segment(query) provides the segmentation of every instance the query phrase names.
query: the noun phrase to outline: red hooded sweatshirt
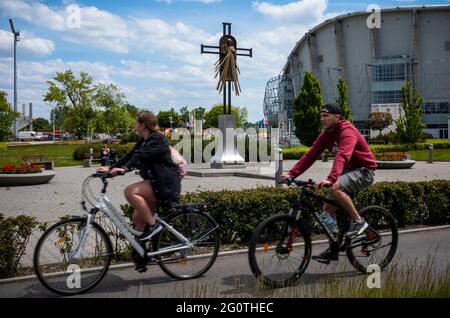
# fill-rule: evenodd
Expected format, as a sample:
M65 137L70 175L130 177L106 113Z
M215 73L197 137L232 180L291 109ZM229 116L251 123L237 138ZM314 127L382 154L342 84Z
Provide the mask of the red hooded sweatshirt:
M363 167L374 171L377 167L374 155L373 155L366 140L354 126L347 121L340 119L333 130L322 132L313 144L308 153L304 154L289 172L289 176L297 177L306 171L317 159L326 148L336 156L330 173L327 179L333 183L339 178L343 171L352 170Z

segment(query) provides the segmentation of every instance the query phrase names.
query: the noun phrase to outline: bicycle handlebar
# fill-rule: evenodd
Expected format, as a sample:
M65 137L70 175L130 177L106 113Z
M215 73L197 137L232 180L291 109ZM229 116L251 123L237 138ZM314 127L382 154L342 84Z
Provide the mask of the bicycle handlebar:
M311 179L307 180L309 181L296 180L292 177L291 177L287 179L288 180L277 182L280 184L286 184L290 187L293 183L294 184L299 187L305 187L313 188L316 182ZM329 188L333 185L329 184L326 184L322 186L325 188Z
M110 174L110 172L101 173L103 172L97 172L93 174L92 173L91 177L96 178L100 178L104 179L113 178L114 176ZM125 175L125 172L118 172L117 175Z

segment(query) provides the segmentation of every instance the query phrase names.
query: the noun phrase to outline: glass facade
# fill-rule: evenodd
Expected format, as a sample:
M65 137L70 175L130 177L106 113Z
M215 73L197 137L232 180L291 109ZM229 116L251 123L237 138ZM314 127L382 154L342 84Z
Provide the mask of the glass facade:
M398 63L396 64L374 65L373 74L373 81L376 82L402 81L405 81L410 78L410 69L408 64L402 63Z
M410 59L405 56L400 57L378 59L372 66L372 104L382 104L401 103L401 88L404 83L410 79Z
M425 102L423 108L424 106L424 114L450 114L450 103L448 102Z
M381 104L400 103L401 101L401 91L395 90L397 91L374 91L373 94L373 104Z

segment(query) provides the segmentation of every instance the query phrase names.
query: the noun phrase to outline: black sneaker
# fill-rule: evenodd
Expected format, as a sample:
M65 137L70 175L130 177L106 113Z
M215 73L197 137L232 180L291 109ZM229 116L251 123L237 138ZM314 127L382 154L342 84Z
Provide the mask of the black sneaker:
M135 265L135 270L141 273L147 271L147 266L146 268L147 263L146 259L141 257L140 256L137 252L133 249L131 253L131 257Z
M360 220L350 222L349 230L347 231L345 235L347 238L351 238L359 235L365 231L367 229L368 225L362 217Z
M157 223L153 225L147 224L142 234L139 238L140 241L145 241L149 240L155 235L161 231L163 227L161 224Z
M312 256L312 259L317 261L321 263L328 264L333 260L333 261L337 261L339 259L338 257L338 253L332 253L329 247L325 251L318 255L314 256Z

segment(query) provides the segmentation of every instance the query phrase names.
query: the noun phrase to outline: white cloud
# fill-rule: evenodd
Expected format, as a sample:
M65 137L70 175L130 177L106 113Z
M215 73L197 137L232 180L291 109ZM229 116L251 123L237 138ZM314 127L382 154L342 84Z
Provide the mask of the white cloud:
M206 4L210 4L220 2L223 0L179 0L177 1L184 2L197 2ZM155 0L158 2L164 2L168 4L171 4L175 1L173 0ZM174 0L176 1L178 0Z
M9 16L23 19L32 24L62 33L64 38L71 42L86 44L120 53L128 53L127 43L135 37L129 29L125 21L120 17L92 6L88 7L80 7L72 4L72 7L52 8L44 4L37 2L27 2L20 0L5 0L0 3L0 8ZM68 8L75 8L75 10L68 10Z
M44 25L53 30L58 31L62 31L66 29L66 19L64 15L54 10L43 4L38 2L28 3L24 1L18 0L3 0L0 4L0 8L4 9L4 13L10 16L20 18L25 20L36 25Z
M55 47L54 43L50 40L36 37L31 33L25 31L20 33L20 40L17 46L18 55L34 55L45 56L50 54L54 51ZM0 29L0 52L5 52L10 55L13 52L14 38L13 34L11 32Z
M219 56L207 54L200 56L200 44L217 45L222 32L213 34L183 22L181 16L174 24L158 18L122 17L92 6L80 7L80 28L70 28L67 23L68 13L65 7L56 7L43 4L39 2L0 0L0 9L11 16L23 19L34 25L56 31L64 41L90 46L122 54L133 52L133 57L124 57L118 64L110 65L102 62L66 61L59 59L37 62L20 61L19 68L20 99L41 103L42 97L46 90L46 80L51 79L56 72L71 69L77 74L81 71L87 71L98 81L115 83L125 94L130 102L142 107L147 106L157 110L173 106L206 106L222 102L221 94L215 92L214 63ZM238 64L242 73L241 79L242 95L237 99L233 98L233 103L248 107L250 114L262 114L262 101L264 94L264 82L279 73L293 47L306 31L332 15L325 13L327 6L327 0L305 0L278 5L267 2L254 2L252 8L271 21L266 30L260 27L254 31L238 34L239 47L253 48L253 58L239 57ZM30 34L29 39L41 39L36 42L29 42L28 49L34 48L34 54L51 54L54 50L53 42L35 37ZM9 87L12 69L10 60L0 58L0 85ZM3 48L5 34L0 33L0 50L9 50L10 47ZM165 0L169 3L183 0ZM204 4L216 1L203 0ZM13 42L8 40L9 46ZM139 57L145 56L143 61Z
M297 1L282 5L273 4L269 2L265 2L253 1L252 7L258 12L270 18L287 22L292 22L305 25L308 24L321 22L324 16L324 13L327 7L327 0L303 0L301 1Z

